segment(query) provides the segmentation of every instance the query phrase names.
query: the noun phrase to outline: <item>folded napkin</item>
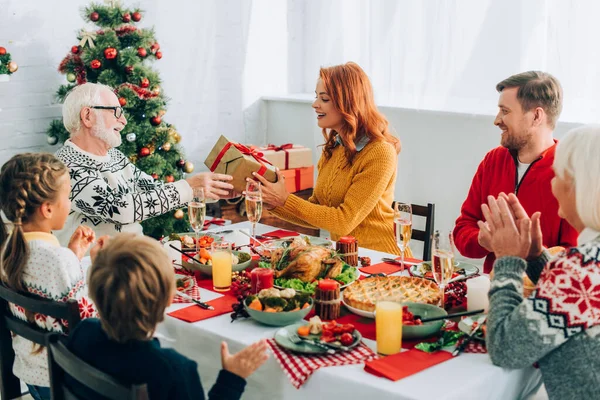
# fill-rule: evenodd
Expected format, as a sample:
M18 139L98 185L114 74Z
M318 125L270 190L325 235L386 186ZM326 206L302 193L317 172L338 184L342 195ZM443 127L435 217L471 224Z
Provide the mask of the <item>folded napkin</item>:
M299 236L299 233L292 231L285 230L281 229L277 230L262 234L262 236L267 236L277 238L281 238L293 236Z
M396 381L419 372L430 367L448 360L452 358L451 353L444 351L438 351L434 353L428 353L413 349L393 355L371 361L365 363L365 371L377 376L384 377Z
M381 262L383 263L374 264L370 266L358 269L365 274L372 274L383 273L389 275L394 273L403 271L402 266L396 264ZM405 266L408 267L418 264L423 261L418 259L407 257L405 257ZM401 261L400 256L395 260Z
M356 347L351 350L344 352L338 352L332 355L303 355L289 351L277 345L274 339L268 339L267 343L273 352L275 358L285 374L290 380L293 386L299 389L306 381L312 373L321 367L357 364L376 359L377 355L365 345L361 343Z
M206 303L214 307L214 310L206 310L195 304L167 314L168 315L181 320L192 323L227 313L231 313L233 304L237 303L236 297L228 295L219 298Z
M226 221L225 219L219 218L213 218L209 220L205 220L203 225L203 229L208 229L210 225L224 226Z

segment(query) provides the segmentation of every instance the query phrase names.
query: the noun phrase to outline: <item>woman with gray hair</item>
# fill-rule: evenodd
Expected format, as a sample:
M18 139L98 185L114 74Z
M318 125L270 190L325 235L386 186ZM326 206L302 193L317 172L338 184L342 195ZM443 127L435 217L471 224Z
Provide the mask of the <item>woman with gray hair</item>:
M479 226L485 233L497 258L494 265L494 276L489 294L490 304L486 342L493 364L508 368L524 368L538 363L550 399L595 399L600 389L600 282L600 159L597 154L600 144L600 126L588 125L571 130L558 145L553 166L556 174L552 182L552 191L559 204L559 212L579 233L577 247L570 248L553 258L543 249L539 212L529 218L515 196L502 194L496 199L490 196L482 208L486 222L479 221ZM529 298L523 299L522 293L523 287L522 278L524 270L537 287Z

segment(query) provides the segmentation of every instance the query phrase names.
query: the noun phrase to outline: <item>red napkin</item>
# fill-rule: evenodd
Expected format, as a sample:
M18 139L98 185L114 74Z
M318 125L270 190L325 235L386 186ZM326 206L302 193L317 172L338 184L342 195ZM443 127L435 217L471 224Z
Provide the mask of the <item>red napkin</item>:
M439 351L432 353L427 353L416 349L412 349L404 352L371 361L365 363L365 371L377 376L385 377L393 381L396 381L419 372L430 367L453 358L449 352L443 351Z
M394 273L403 271L402 267L394 264L384 263L378 263L367 267L359 268L360 271L366 274L374 274L383 273L389 275Z
M234 296L226 295L217 299L210 301L207 303L214 307L214 310L206 310L195 304L167 314L169 315L187 322L195 322L232 312L232 305L238 302Z
M205 221L203 225L203 229L208 229L209 226L213 224L216 225L220 226L224 226L225 222L226 222L224 219L220 218L213 218L209 220L205 220Z
M281 238L293 236L299 236L299 233L292 231L285 230L281 229L262 234L262 236L268 236L276 238Z

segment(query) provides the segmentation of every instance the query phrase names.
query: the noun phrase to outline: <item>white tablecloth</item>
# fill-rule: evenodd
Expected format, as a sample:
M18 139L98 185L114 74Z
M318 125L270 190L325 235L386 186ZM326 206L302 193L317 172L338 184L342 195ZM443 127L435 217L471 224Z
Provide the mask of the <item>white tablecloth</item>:
M273 357L253 375L249 379L243 399L375 399L379 400L390 399L414 400L419 399L520 399L534 393L541 384L540 372L532 367L521 370L508 370L493 366L488 354L463 354L453 359L396 382L364 372L364 364L336 367L328 367L317 370L299 390L294 388ZM167 316L156 332L169 339L161 339L163 346L173 348L197 362L200 375L206 392L212 386L221 367L220 356L220 341L227 340L231 352L236 352L259 339L272 337L278 328L264 326L251 319L241 319L231 323L229 313L221 316L192 324ZM359 256L369 256L374 264L386 254L361 248ZM203 289L202 295L205 302L220 295ZM228 225L226 229L250 228L250 224L246 222ZM276 229L259 223L257 233L265 233ZM190 304L174 304L166 312L171 312ZM375 351L375 341L365 340L366 344Z

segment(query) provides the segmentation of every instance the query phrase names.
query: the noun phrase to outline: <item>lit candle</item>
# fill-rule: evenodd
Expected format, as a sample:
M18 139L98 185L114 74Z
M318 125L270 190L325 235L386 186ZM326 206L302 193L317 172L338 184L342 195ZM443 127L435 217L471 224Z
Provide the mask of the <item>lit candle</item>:
M488 311L489 305L488 293L490 288L490 281L489 277L485 276L478 277L466 280L467 292L467 311L482 309L486 312Z

